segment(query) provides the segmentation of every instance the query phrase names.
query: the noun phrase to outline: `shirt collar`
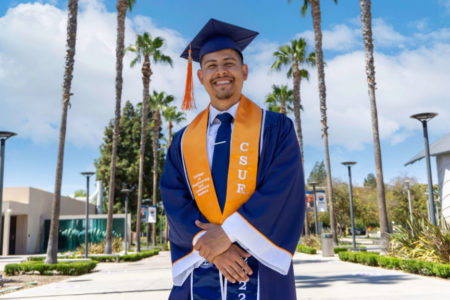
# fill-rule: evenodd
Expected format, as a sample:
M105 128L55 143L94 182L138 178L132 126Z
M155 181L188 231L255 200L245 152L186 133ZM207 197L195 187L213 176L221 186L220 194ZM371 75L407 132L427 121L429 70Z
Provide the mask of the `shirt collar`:
M213 105L210 105L209 110L209 125L212 125L216 119L216 118L218 115L226 112L232 115L233 119L235 119L237 111L240 101L239 101L236 103L226 111L220 111L212 106ZM218 119L217 122L220 122Z

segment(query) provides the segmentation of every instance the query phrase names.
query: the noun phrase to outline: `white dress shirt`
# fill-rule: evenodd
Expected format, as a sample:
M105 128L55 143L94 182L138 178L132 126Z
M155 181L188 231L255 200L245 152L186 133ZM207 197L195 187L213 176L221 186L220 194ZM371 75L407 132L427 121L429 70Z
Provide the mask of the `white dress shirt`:
M227 112L233 117L233 121L231 123L231 131L233 131L234 123L237 111L240 101L236 103L226 111L220 111L215 108L210 104L209 115L207 134L207 153L210 169L212 168L212 164L215 142L216 136L221 123L221 121L216 117L220 114Z

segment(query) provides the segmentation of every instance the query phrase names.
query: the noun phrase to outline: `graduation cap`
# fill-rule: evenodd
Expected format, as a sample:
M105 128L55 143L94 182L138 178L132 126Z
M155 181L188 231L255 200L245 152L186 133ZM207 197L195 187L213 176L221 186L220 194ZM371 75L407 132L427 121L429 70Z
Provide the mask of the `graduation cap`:
M185 49L181 55L182 58L188 59L188 64L186 88L185 95L182 106L182 110L189 110L195 107L193 93L192 66L192 61L200 62L202 57L206 54L226 49L235 49L242 57L242 52L253 40L259 33L242 27L220 21L212 18L207 23L200 31Z

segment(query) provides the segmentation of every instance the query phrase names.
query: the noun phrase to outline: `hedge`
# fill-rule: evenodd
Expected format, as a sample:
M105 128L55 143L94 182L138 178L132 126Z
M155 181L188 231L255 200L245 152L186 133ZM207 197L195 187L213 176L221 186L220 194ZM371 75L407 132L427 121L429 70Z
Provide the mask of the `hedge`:
M318 251L314 248L309 247L302 245L298 245L296 251L299 252L309 254L316 254L317 252Z
M42 261L29 261L18 264L7 264L4 270L7 275L14 275L22 273L33 272L37 271L42 275L52 275L56 272L60 275L79 275L83 274L88 273L95 268L97 263L92 261L66 262L59 262L56 264L46 264Z
M89 256L89 260L90 259L97 262L118 262L123 261L121 262L132 261L137 261L141 259L153 256L159 254L160 248L155 248L150 250L124 255L109 255L105 256L101 255L97 256ZM44 261L45 257L41 256L31 256L26 258L28 262L40 262ZM83 258L80 256L66 256L59 258L70 259L76 259Z
M345 252L348 251L354 247L351 246L345 246L341 247L335 247L334 249L334 253L337 254L341 252ZM366 247L356 247L362 251L367 251Z
M389 269L398 269L410 273L418 274L420 275L435 276L443 278L450 278L450 264L441 264L409 259L404 259L393 257L379 255L374 253L356 252L339 252L339 258L343 261L347 261L372 266L377 266Z

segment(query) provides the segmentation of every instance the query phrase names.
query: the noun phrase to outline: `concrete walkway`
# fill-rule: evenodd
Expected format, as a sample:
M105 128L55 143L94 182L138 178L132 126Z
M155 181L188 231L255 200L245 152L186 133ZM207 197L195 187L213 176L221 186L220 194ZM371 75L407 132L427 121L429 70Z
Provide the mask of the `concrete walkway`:
M431 277L418 276L396 271L342 262L337 257L323 258L319 255L309 255L297 253L294 257L294 266L298 299L396 299L431 299L435 300L448 299L450 292L450 281ZM102 263L97 266L97 272L76 277L63 281L20 291L2 296L0 299L88 299L105 300L128 299L163 300L167 299L172 285L171 280L170 260L168 252L162 252L160 255L133 263Z

